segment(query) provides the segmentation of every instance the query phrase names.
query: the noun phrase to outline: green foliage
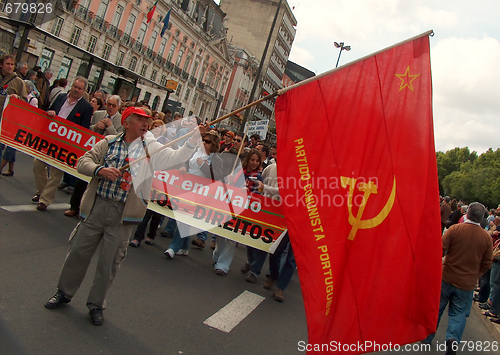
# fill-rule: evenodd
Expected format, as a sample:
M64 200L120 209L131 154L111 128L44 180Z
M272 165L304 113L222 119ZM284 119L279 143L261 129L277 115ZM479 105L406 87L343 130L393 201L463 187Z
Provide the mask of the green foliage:
M457 199L461 199L469 203L471 202L478 201L491 208L497 206L500 202L500 148L495 151L490 149L486 152L478 156L476 152L471 153L467 147L463 148L458 147L445 153L441 152L436 152L440 193Z

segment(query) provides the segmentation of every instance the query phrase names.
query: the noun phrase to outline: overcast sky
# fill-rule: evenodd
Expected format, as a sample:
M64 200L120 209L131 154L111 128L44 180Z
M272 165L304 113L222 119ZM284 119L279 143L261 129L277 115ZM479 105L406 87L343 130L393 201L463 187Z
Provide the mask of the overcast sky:
M307 68L318 74L334 68L339 52L333 45L334 40L352 46L351 52L342 51L339 66L355 60L431 29L436 33L431 39L431 66L433 82L434 118L436 150L444 151L456 147L467 146L481 154L489 148L498 149L500 137L500 93L496 86L500 81L500 20L500 0L478 0L474 1L452 0L287 0L298 22L296 35L289 60Z

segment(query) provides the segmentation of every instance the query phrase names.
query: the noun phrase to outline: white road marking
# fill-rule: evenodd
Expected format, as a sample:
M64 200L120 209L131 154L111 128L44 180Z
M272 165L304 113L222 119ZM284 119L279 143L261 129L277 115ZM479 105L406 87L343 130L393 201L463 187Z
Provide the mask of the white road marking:
M245 291L224 307L203 322L204 324L222 331L228 333L251 313L265 298L249 291Z
M37 211L36 208L37 204L30 204L28 205L18 205L4 206L0 206L0 210L1 209L11 212L22 212ZM69 209L70 205L66 203L57 203L49 205L47 210L62 210Z

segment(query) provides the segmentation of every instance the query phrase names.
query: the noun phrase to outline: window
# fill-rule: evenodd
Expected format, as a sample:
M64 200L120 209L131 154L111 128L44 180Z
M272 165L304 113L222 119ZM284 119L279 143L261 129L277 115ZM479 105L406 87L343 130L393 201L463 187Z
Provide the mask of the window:
M199 62L197 61L195 61L192 73L192 76L196 78L196 72L198 68L199 64Z
M4 10L7 0L0 0L0 11L4 11Z
M167 59L167 61L171 62L176 46L176 44L172 44L170 48L169 53Z
M204 63L202 67L202 69L199 80L202 81L203 81L203 79L205 75L206 71L208 67L208 64L206 63Z
M212 86L212 84L214 73L211 71L210 71L207 76L205 83L206 85L211 86Z
M106 43L105 46L103 54L103 59L108 60L109 58L112 46L111 45Z
M186 60L183 67L183 71L188 72L189 66L191 60L191 56L187 56Z
M97 16L101 18L104 18L108 7L109 1L110 0L101 0L101 2L97 12Z
M219 83L221 79L221 76L219 75L217 75L214 87L215 90L217 90Z
M195 105L197 101L198 97L198 93L195 93L193 99L192 104Z
M135 71L136 66L137 62L137 57L133 56L132 57L130 61L129 70L134 71Z
M156 81L157 71L158 70L153 70L151 75L151 79L152 81Z
M176 96L180 97L182 89L182 84L179 83L177 87L176 93L175 91Z
M185 101L187 102L189 98L190 93L190 89L188 88L187 88L185 93L184 100Z
M79 38L81 33L81 28L80 28L76 26L74 28L70 39L70 43L74 45L78 45Z
M153 50L155 45L155 44L158 34L156 31L153 31L151 36L149 44L148 49Z
M160 86L166 86L167 81L167 77L164 75L162 75L160 82Z
M123 62L124 57L124 53L123 51L119 51L117 58L116 63L117 66L121 66Z
M136 42L137 43L143 44L144 39L147 27L148 26L144 23L142 23L140 28L138 34Z
M61 65L57 76L57 79L64 78L68 78L69 71L71 67L73 59L67 57L63 57L61 61Z
M128 20L124 33L130 36L134 26L136 20L136 16L132 14L130 14Z
M158 51L158 55L161 57L163 57L163 56L167 42L167 39L165 38L164 37L161 41L160 46Z
M185 48L181 46L181 48L180 48L176 62L175 66L180 67L181 62L183 58L184 52Z
M33 23L35 22L37 14L37 12L32 12L28 20L28 22Z
M148 68L147 64L143 64L142 67L140 74L142 76L146 76L147 68Z
M53 24L51 31L50 31L53 35L58 36L60 35L61 29L64 21L62 17L57 16L54 21Z
M88 44L87 49L88 52L92 53L94 52L97 40L98 39L94 36L91 36L91 37Z
M123 7L119 5L116 8L112 21L111 25L118 27L123 13Z
M227 78L224 78L222 82L221 89L220 87L220 92L219 92L221 95L223 91L226 86L227 82Z

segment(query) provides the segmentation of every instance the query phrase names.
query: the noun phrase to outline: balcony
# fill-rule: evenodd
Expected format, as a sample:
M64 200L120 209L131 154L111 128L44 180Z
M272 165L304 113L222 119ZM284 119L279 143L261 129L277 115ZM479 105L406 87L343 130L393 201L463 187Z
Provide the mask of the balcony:
M122 38L121 39L121 43L125 45L129 45L129 43L131 39L131 37L127 34L123 34Z
M181 72L181 76L184 80L188 80L189 76L189 73L185 72L187 71L182 70Z
M207 85L205 85L204 92L209 95L213 98L216 99L218 95L218 94L215 89L214 89Z
M78 0L64 0L60 1L57 1L55 5L62 9L74 14L76 10L76 8L78 4Z
M193 86L196 86L197 81L195 77L193 76L192 75L189 79L189 84Z
M135 49L135 51L140 53L140 52L142 48L142 43L136 41L132 48L134 51Z
M95 15L94 13L89 11L87 14L85 21L86 22L89 24L93 24L92 23L94 19Z
M103 31L104 29L104 19L102 17L96 16L92 22L92 26L96 29L100 31Z
M203 84L200 80L198 83L198 87L200 90L204 90L205 86L205 84Z
M173 68L173 73L177 75L180 75L182 71L181 68L176 65Z
M118 32L118 28L116 26L110 25L109 26L109 30L108 28L107 34L111 37L116 38ZM117 38L118 40L120 39L118 38Z
M82 6L79 6L75 14L75 17L83 21L86 21L87 16L89 12L88 9Z

